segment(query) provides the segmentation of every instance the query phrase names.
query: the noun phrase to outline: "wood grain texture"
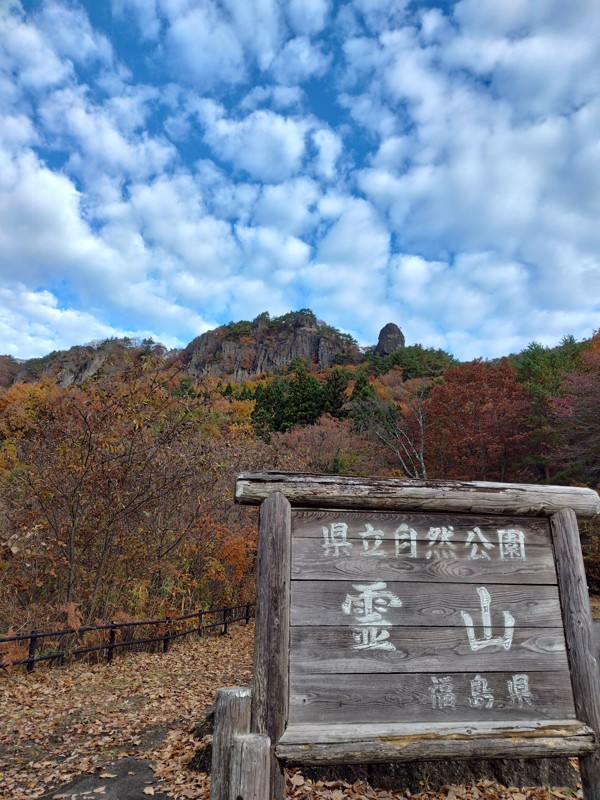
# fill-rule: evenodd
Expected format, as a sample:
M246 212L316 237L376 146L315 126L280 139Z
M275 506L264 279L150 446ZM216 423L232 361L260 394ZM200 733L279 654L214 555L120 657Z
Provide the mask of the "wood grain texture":
M401 599L402 607L388 611L389 622L394 626L411 627L465 627L460 612L466 610L475 615L479 602L475 587L471 585L449 584L410 583L389 581L386 588ZM350 620L341 607L345 597L356 593L354 582L293 580L291 586L291 626L349 626ZM495 585L490 587L493 608L509 611L518 623L526 623L528 627L562 627L562 617L557 586L543 586ZM502 622L502 614L497 619Z
M587 587L576 516L571 509L565 509L551 517L551 527L556 557L565 628L565 635L568 647L575 705L578 717L595 731L597 738L600 733L600 675ZM600 800L600 752L597 748L593 754L579 761L585 800Z
M296 674L370 673L403 672L416 673L509 671L514 672L567 670L568 666L562 629L515 628L511 648L507 651L499 644L475 652L471 650L465 632L457 628L411 628L393 629L389 641L394 644L396 650L353 650L353 636L349 626L344 628L293 627L291 633L290 672ZM482 629L476 628L478 639L482 636Z
M452 558L427 560L423 558L415 559L387 552L381 557L368 557L358 550L348 555L327 555L316 539L301 539L295 539L292 554L292 579L297 580L382 580L386 581L475 583L484 582L520 584L556 584L556 571L550 547L542 546L529 546L526 561L505 561L494 559L486 562Z
M506 517L476 514L456 514L425 512L407 513L366 510L341 510L292 508L292 537L308 538L313 537L323 541L322 527L336 521L344 521L348 526L347 539L362 543L361 532L365 532L365 525L369 523L384 533L387 541L394 542L394 532L403 525L416 530L418 542L426 543L429 527L449 527L453 529L452 542L464 544L469 537L469 532L477 526L494 546L493 553L498 551L497 530L505 527L521 529L525 534L528 544L551 546L550 522L545 518L510 516Z
M520 723L440 724L429 726L424 731L422 725L399 724L395 725L294 725L289 727L275 749L278 758L290 763L300 764L371 763L391 761L407 761L506 757L511 758L529 758L565 755L580 755L592 752L595 747L593 731L583 724L569 720L556 720L542 723Z
M290 504L281 493L275 493L265 500L260 509L257 567L257 593L251 729L253 733L267 734L272 742L276 742L284 731L288 717L288 679L290 612L290 567L291 525ZM285 800L285 771L272 752L270 759L270 797L274 800Z
M292 677L290 687L290 725L298 723L376 723L419 722L428 724L449 721L477 722L557 719L576 719L569 674L564 672L531 672L527 674L529 693L527 699L511 696L509 684L513 680L514 672L485 673L487 696L476 703L477 693L470 681L478 685L478 673L443 673L439 676L416 674L394 674L378 675L376 682L370 674L336 675L328 679L322 675L298 675ZM444 701L444 694L439 688L438 677L444 677L451 690L451 703Z
M594 490L582 488L493 483L487 482L415 481L386 478L363 478L275 472L261 473L241 473L236 481L235 498L238 503L258 505L264 498L277 491L283 492L293 506L385 509L389 510L436 511L446 512L543 516L552 514L566 507L572 508L579 517L591 517L600 512L600 498Z
M402 722L390 724L371 723L322 725L318 724L295 724L288 727L281 741L287 744L307 744L312 741L318 744L353 743L361 740L406 739L418 738L465 739L482 737L489 738L496 736L501 740L515 733L523 737L554 736L564 733L570 736L588 736L593 732L583 722L556 718L537 722L512 722L496 721L467 724L452 722L440 722L433 724L424 730L422 725Z
M215 705L215 718L213 740L210 800L229 800L230 752L232 738L238 734L246 733L250 730L251 691L250 687L228 687L217 690Z
M263 734L246 734L234 737L231 746L231 754L230 758L231 770L228 800L269 800L270 787L269 783L270 771L271 745L269 737Z

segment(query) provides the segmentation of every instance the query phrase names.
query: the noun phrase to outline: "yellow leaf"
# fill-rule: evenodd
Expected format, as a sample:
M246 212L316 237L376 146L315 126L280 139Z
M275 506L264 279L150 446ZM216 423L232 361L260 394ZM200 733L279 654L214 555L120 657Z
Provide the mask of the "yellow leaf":
M149 786L145 788L144 787L143 793L147 795L154 795L155 793L155 791L153 787Z

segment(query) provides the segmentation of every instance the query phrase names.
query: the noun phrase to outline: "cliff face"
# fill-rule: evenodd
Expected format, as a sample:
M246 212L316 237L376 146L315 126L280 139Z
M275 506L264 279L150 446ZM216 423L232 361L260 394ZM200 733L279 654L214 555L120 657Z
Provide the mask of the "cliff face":
M139 358L141 354L148 352L164 355L166 351L164 347L149 340L139 343L128 338L120 339L115 338L92 344L75 346L65 351L55 351L44 357L30 359L18 362L14 358L10 379L3 382L2 375L3 362L0 360L0 385L7 386L15 382L34 382L44 377L54 378L59 386L66 387L74 384L79 385L100 374L110 375L128 369L132 360Z
M359 364L364 357L353 338L318 320L312 311L306 309L271 319L266 312L251 322L243 321L219 327L196 338L182 351L169 351L152 340L110 339L92 344L73 347L66 351L56 351L44 357L20 361L8 356L0 356L0 388L5 388L17 381L32 382L44 377L54 378L60 386L79 385L100 374L110 375L128 369L132 361L150 353L166 358L168 363L178 357L187 373L240 382L285 368L296 359L305 359L324 370L336 364ZM396 325L390 322L381 332L376 352L384 355L404 346L404 337Z
M349 337L318 321L312 312L305 310L271 320L266 314L261 315L252 322L234 323L208 332L193 340L180 355L185 369L196 374L241 381L288 366L295 358L302 358L317 364L322 369L327 369L337 362L353 363L361 358L355 342Z

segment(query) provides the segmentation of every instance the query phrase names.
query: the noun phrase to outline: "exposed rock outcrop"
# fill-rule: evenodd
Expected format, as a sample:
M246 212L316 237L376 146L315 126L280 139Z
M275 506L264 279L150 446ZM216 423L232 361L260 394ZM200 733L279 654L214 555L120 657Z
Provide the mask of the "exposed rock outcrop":
M18 369L11 382L34 382L45 376L55 379L58 385L64 387L83 384L87 381L102 374L108 375L121 372L129 368L134 361L149 353L163 357L168 355L163 345L155 343L150 339L141 342L127 338L113 338L84 345L78 345L64 351L55 351L41 358L34 358L18 362Z
M193 375L211 376L228 381L243 381L268 373L284 370L297 359L304 359L325 370L336 364L359 364L365 357L352 337L321 321L308 308L272 319L266 311L251 321L234 322L207 332L196 338L181 351L169 351L149 338L141 341L125 338L114 338L53 352L43 357L22 360L0 355L0 387L6 388L17 381L32 382L44 377L54 378L60 386L79 385L99 375L110 375L128 369L133 362L150 354L160 356L168 364L179 358L185 371ZM390 322L381 331L375 353L386 356L404 346L404 336L396 324Z
M385 356L389 355L405 346L405 338L399 327L394 323L388 323L381 329L377 345L375 351L378 355Z
M233 323L205 333L193 340L181 354L181 360L186 370L198 374L241 381L286 367L297 358L305 359L316 364L322 369L326 369L339 362L352 363L360 359L359 349L352 338L319 321L310 310L301 310L270 320L267 314L262 314L252 322Z

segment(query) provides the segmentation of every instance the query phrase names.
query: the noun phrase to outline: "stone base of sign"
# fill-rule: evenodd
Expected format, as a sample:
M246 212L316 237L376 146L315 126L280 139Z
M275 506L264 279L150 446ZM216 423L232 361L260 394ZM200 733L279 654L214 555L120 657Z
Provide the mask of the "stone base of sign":
M420 762L403 764L393 763L358 765L339 765L324 767L302 767L300 771L303 776L312 780L331 781L341 780L351 784L359 780L367 781L376 790L407 790L414 792L427 788L437 790L448 784L469 785L485 779L506 787L557 787L575 789L580 781L579 772L574 768L574 759L560 758L543 758L532 760L504 759L452 762Z

